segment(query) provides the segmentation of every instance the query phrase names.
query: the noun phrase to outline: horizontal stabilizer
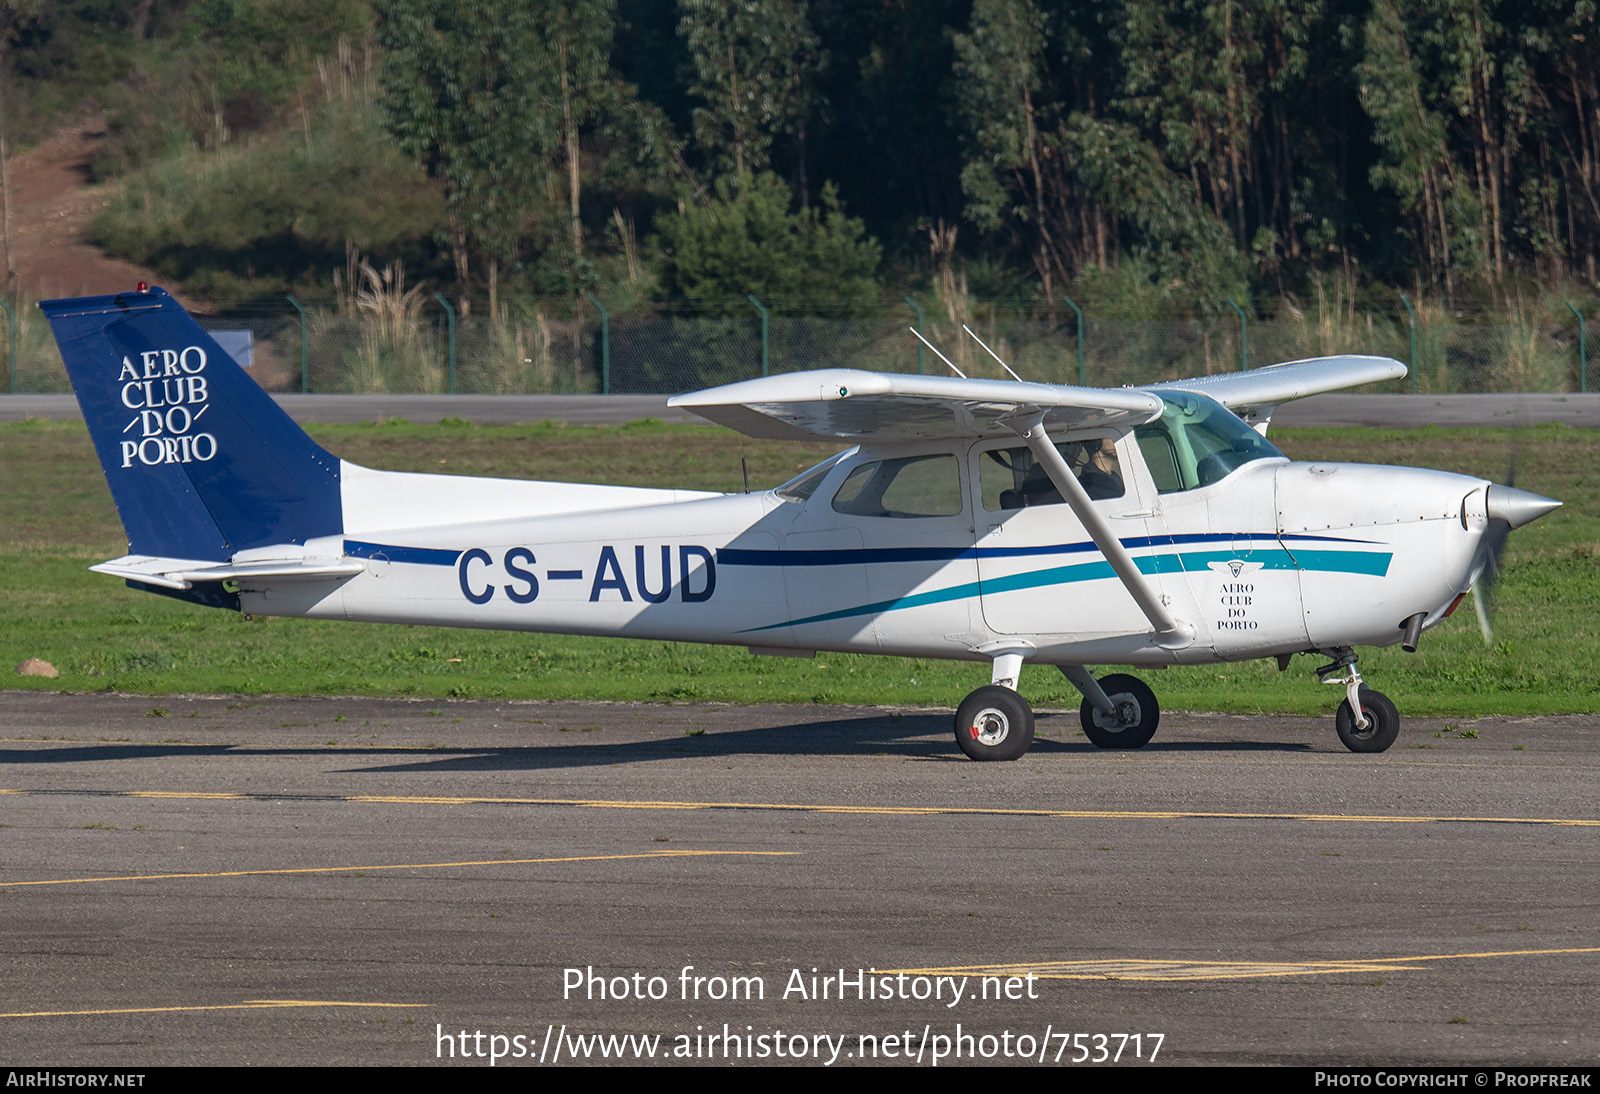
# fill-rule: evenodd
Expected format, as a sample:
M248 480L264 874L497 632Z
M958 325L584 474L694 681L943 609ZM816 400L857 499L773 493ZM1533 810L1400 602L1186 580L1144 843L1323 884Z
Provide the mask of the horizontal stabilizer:
M211 561L130 555L90 567L93 571L168 589L185 590L198 583L266 578L285 580L301 580L349 577L362 572L366 565L357 559L316 557L217 564Z

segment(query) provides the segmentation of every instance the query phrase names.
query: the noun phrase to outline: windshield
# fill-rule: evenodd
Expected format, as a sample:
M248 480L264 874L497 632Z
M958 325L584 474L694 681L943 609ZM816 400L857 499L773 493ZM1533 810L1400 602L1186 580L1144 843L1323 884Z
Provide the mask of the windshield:
M1272 444L1236 416L1207 396L1189 392L1159 393L1165 406L1159 420L1137 428L1134 433L1159 493L1173 493L1211 485L1252 460L1284 457Z
M809 499L826 477L829 471L843 458L854 450L847 450L836 454L819 464L803 472L775 489L774 493L783 500L793 502L803 502Z

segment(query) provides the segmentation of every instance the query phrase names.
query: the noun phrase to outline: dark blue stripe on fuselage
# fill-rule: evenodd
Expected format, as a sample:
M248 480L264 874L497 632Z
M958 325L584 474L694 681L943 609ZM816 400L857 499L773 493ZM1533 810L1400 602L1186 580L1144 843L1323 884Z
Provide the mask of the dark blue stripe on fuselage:
M383 559L390 562L442 566L454 566L461 555L460 550L401 546L344 540L344 551L346 556L356 558Z
M1092 541L1080 541L1075 543L1018 547L923 547L855 548L800 550L729 548L717 549L717 565L777 567L797 567L916 562L944 562L973 558L1011 558L1076 554L1099 551ZM1197 533L1125 538L1120 541L1125 548L1134 549L1206 543L1246 543L1268 545L1295 542L1368 544L1369 540L1299 534L1247 533Z

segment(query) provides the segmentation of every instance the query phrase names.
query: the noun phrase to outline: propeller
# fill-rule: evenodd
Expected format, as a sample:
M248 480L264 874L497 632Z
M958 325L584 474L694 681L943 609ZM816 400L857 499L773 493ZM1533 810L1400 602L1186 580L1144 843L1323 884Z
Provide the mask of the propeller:
M1514 458L1508 470L1506 485L1493 484L1488 487L1486 499L1488 525L1480 542L1480 548L1484 553L1484 562L1473 588L1474 607L1486 646L1492 645L1493 637L1490 615L1494 589L1501 572L1501 560L1510 532L1560 507L1560 502L1513 486L1516 468Z

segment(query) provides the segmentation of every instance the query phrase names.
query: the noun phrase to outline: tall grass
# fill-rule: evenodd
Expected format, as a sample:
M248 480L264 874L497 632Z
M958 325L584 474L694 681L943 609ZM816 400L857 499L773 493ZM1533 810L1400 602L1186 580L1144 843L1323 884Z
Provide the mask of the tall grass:
M1319 308L1287 306L1272 320L1252 320L1242 332L1237 318L1119 319L1086 315L1084 344L1086 383L1095 386L1134 385L1239 370L1242 334L1248 338L1249 367L1338 353L1372 354L1410 360L1409 332L1404 319L1335 302ZM353 266L340 270L332 297L308 298L311 391L359 393L431 393L451 390L448 323L431 285L411 282L404 262L377 263L358 256ZM1532 310L1495 316L1456 315L1426 304L1417 306L1415 377L1385 385L1384 390L1421 393L1566 392L1578 387L1577 330L1570 313L1565 326ZM575 393L601 390L601 331L598 313L567 301L503 298L499 315L457 319L455 390L464 393ZM610 327L610 380L612 392L674 392L751 378L762 372L760 316L752 309L748 317L719 318L612 312ZM912 373L919 371L919 345L908 331L916 317L909 310L875 320L771 316L767 356L771 373L831 367ZM958 315L1024 379L1056 383L1077 382L1077 340L1070 315L1053 325L1014 305L964 298ZM254 308L231 310L206 325L248 326L255 330L258 379L268 388L298 388L298 321L289 303L269 300ZM18 308L19 348L15 391L66 391L66 378L46 327L31 307ZM970 377L1006 378L1006 373L950 317L928 309L926 335ZM920 367L929 375L949 375L946 365L924 350ZM0 334L0 356L9 353Z
M29 303L19 303L13 310L16 326L15 337L16 355L13 361L11 349L12 343L9 317L0 316L7 328L0 336L0 350L5 362L5 386L0 392L29 393L66 392L70 387L66 372L47 322L39 311Z

